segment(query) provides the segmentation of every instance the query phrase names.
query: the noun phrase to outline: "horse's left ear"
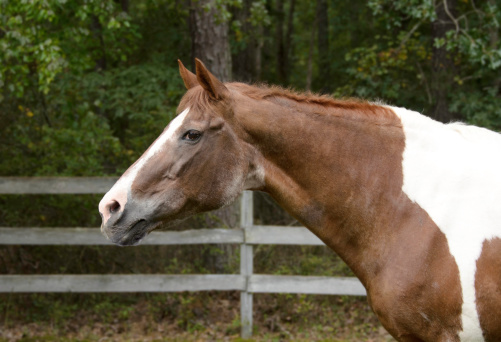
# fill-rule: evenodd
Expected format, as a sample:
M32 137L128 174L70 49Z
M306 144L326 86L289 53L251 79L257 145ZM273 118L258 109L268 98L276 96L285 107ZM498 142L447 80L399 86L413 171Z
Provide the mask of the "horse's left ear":
M195 57L196 69L196 76L199 83L205 90L209 93L210 97L216 100L220 100L229 94L229 91L223 83L213 75L199 59Z

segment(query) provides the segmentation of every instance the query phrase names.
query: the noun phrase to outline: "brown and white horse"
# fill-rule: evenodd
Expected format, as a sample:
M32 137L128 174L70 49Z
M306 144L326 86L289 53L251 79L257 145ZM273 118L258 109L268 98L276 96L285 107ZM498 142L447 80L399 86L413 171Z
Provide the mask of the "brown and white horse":
M162 223L178 220L195 213L219 208L233 201L245 189L265 191L342 257L366 288L371 306L387 330L399 341L501 341L501 143L501 136L485 129L459 124L441 124L413 111L374 103L336 100L328 97L296 93L275 87L260 87L237 83L222 83L197 59L195 75L180 65L180 73L188 90L180 103L177 116L137 162L132 165L100 202L99 209L103 218L102 231L110 240L119 245L134 245Z

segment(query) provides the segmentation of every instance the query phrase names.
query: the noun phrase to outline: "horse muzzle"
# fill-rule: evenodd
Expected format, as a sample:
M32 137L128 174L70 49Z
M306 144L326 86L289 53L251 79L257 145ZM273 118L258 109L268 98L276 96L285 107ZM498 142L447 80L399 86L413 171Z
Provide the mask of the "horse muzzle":
M148 218L151 216L145 208L141 208L136 204L130 202L120 211L113 212L107 219L103 217L101 228L103 235L116 245L127 246L137 245L152 229L150 229L155 226Z

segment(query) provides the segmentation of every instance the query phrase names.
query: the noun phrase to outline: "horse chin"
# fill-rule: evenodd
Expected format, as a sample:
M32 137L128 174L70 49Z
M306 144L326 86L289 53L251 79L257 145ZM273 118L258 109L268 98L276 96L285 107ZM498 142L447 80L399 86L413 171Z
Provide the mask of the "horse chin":
M108 230L104 229L102 230L104 234L110 241L116 245L121 246L131 246L138 245L144 237L148 234L158 226L158 224L153 224L145 219L140 219L133 224L127 229L119 231L113 231L113 229Z

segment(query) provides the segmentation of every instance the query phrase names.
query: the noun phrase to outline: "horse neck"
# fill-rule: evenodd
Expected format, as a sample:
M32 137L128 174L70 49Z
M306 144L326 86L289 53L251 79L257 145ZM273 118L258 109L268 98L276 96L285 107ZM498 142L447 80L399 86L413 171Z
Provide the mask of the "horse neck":
M284 98L277 98L267 101L256 101L251 105L245 105L235 112L245 134L247 142L256 147L260 167L264 169L264 191L269 193L279 204L339 254L363 281L368 262L379 268L371 258L371 250L375 252L381 247L374 236L383 236L389 224L388 220L401 193L402 183L402 171L401 164L404 141L400 120L384 107L366 104L333 107L307 104Z

